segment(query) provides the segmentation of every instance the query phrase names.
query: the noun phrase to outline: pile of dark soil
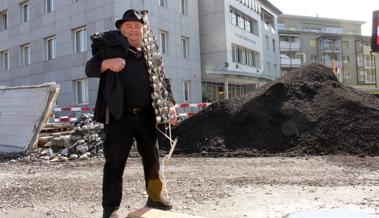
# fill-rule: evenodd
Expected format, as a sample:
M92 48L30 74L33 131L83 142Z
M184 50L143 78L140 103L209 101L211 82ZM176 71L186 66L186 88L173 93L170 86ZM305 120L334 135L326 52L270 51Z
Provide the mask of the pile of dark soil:
M227 156L235 154L250 156L285 155L315 155L338 154L363 155L379 155L379 99L344 85L340 83L330 69L320 64L312 64L294 71L244 96L215 103L183 122L173 130L173 134L179 137L176 153L186 154L191 153L216 154Z

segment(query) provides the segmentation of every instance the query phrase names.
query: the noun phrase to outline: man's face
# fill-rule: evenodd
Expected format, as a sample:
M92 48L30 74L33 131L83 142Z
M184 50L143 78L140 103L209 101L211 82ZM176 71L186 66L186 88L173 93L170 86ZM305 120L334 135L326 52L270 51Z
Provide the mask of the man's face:
M127 37L130 44L133 45L140 44L142 40L143 32L143 26L141 22L135 21L127 21L123 23L122 23L120 27L120 30L123 35Z

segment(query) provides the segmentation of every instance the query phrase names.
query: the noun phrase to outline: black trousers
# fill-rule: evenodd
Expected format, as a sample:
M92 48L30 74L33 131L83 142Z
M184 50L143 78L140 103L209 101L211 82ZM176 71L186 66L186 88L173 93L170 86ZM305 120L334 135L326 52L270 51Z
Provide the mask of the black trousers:
M105 125L105 141L103 150L104 152L105 162L103 176L103 193L102 204L105 211L112 211L119 208L122 197L123 174L125 166L134 138L136 139L138 151L142 158L144 170L146 189L150 198L152 195L159 196L162 189L162 184L159 175L159 152L157 136L157 132L155 128L155 119L153 115L150 111L145 111L141 113L136 114L125 112L122 118L118 120L116 120L111 116L109 124Z

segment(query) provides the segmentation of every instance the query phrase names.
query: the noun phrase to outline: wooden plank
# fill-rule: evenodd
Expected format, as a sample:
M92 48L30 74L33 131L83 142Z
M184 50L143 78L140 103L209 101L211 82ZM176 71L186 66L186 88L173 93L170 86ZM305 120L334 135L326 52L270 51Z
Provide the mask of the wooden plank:
M128 214L127 218L205 218L203 217L195 216L183 214L167 211L160 210L147 208L142 208Z
M42 136L44 137L39 137L38 140L38 145L43 145L51 141L54 136Z
M70 124L60 123L47 123L44 128L74 128L74 125Z

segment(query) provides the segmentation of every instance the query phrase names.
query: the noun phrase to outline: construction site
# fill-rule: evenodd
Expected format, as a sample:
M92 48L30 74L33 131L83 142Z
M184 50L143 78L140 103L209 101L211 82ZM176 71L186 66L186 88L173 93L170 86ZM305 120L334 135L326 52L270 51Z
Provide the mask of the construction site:
M326 0L312 1L290 0L158 0L95 0L0 0L0 218L294 218L379 218L379 11L373 1L365 0L343 4Z
M179 140L169 163L165 164L162 172L165 184L164 194L175 204L172 216L139 216L144 217L202 217L207 218L276 217L280 218L309 217L379 217L379 137L377 133L379 126L379 98L347 86L339 82L331 69L319 64L311 64L294 71L243 96L213 103L204 109L173 127L172 135ZM37 131L30 136L31 142L24 148L8 146L1 149L21 149L18 154L2 155L0 161L0 217L12 218L25 217L101 217L101 188L103 164L102 148L104 140L103 125L93 120L93 115L84 113L77 121L70 124L48 124L49 112L43 109L41 115L32 121ZM143 207L147 195L143 182L143 170L140 158L134 145L124 175L123 197L120 213L124 218L131 212ZM170 147L163 137L160 141L160 152L162 157L169 152ZM52 88L48 86L50 94L46 106L51 111L54 106L50 101L56 97ZM0 92L3 98L7 95L5 89ZM6 137L1 144L6 144Z

